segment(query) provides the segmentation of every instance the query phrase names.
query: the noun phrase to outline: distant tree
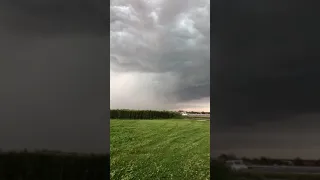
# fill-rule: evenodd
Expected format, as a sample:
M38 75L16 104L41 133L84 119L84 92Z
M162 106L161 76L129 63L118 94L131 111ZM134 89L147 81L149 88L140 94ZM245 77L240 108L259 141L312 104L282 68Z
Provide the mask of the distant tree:
M243 157L241 158L243 162L251 162L251 160L250 159L246 157Z
M237 159L236 155L232 154L234 153L229 153L228 155L227 153L228 160L236 160Z
M253 158L252 161L252 163L256 164L260 164L260 160L257 158Z
M296 166L303 166L303 160L300 158L298 157L293 160L293 164Z
M234 160L238 158L233 154L220 154L222 155L218 156L218 160L221 161Z
M270 165L271 164L269 159L266 157L261 157L260 159L260 163L264 165Z
M218 156L218 160L221 161L227 161L228 160L228 156L225 154L220 154L222 155Z
M275 165L282 165L282 164L281 160L277 159L272 159L272 164Z

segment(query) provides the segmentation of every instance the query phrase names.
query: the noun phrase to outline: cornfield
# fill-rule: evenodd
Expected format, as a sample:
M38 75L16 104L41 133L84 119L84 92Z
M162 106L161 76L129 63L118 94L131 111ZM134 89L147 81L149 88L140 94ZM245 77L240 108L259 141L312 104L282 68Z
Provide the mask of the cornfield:
M163 111L145 110L138 110L120 109L116 109L114 110L110 110L110 118L113 119L177 119L182 118L182 115L180 113L171 111Z

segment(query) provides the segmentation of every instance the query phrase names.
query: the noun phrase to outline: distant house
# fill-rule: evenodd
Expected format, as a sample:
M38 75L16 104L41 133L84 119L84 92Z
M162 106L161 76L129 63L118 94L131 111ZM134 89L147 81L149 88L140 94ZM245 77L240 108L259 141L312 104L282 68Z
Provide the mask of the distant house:
M185 112L181 112L182 117L183 116L187 116L188 114Z
M287 160L283 161L284 166L285 165L292 166L295 164L290 160Z

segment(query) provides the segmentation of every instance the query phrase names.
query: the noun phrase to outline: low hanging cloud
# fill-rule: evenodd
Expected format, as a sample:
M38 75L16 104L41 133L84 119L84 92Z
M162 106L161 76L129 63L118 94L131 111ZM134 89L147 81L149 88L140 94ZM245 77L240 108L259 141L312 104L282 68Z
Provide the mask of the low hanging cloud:
M185 108L183 107L194 108L209 109L210 85L210 0L171 1L167 0L150 1L136 0L118 0L110 2L110 54L111 76L111 108L172 109Z

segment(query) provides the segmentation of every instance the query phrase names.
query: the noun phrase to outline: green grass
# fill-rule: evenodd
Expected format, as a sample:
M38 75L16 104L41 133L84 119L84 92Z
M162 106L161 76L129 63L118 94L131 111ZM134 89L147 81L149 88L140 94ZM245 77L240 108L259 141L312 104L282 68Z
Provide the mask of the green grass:
M178 120L171 119L167 120L111 120L110 136L111 156L110 166L111 180L156 180L160 179L185 180L203 180L210 179L210 126L209 121L185 120Z

